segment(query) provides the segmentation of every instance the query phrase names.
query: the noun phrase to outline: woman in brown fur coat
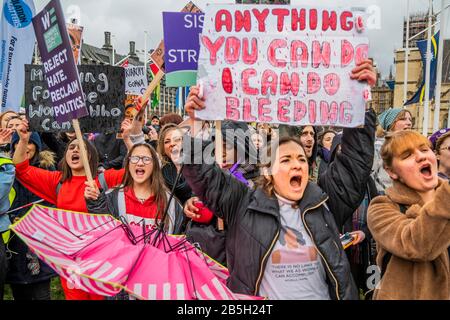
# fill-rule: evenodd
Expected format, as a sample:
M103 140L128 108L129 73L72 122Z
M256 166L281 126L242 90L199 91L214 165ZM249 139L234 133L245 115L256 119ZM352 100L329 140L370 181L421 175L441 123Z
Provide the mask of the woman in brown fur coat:
M374 299L383 300L403 300L450 299L450 276L448 248L450 244L450 187L449 183L438 178L436 157L428 140L417 132L409 131L401 131L387 137L381 151L385 169L393 181L393 187L387 189L386 195L375 198L370 205L368 215L368 226L377 243L378 251L377 264L380 268L383 275L375 290Z

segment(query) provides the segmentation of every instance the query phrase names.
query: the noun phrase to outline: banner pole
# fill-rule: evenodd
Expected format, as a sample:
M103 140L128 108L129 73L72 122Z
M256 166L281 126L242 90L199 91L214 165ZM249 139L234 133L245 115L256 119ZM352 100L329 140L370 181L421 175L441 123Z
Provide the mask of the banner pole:
M442 78L443 64L444 48L444 44L445 28L447 24L448 11L446 5L448 1L442 0L442 9L440 15L440 34L438 48L437 76L436 90L435 99L435 106L433 122L433 132L438 131L440 126L439 122L440 118L441 102L441 94Z
M426 57L426 68L425 91L424 103L423 122L423 127L422 134L426 137L428 137L429 125L429 104L430 100L429 96L431 88L430 89L431 79L431 58L432 51L431 53L432 23L432 17L433 1L429 0L428 28L427 48Z
M77 139L79 143L80 154L85 171L86 176L89 183L93 188L95 186L90 166L89 161L86 150L88 150L87 149L84 142L78 119L73 119L72 122L73 127L75 131Z

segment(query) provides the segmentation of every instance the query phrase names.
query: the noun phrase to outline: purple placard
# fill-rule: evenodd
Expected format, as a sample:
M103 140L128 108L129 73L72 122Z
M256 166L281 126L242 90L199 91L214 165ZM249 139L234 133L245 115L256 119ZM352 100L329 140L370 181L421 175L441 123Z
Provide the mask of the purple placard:
M181 71L197 71L198 65L198 57L200 45L199 42L199 36L202 32L204 15L203 13L169 12L163 12L164 37L165 51L165 59L166 73Z
M83 117L88 115L83 93L69 39L62 8L59 0L52 0L42 11L33 18L33 24L46 77L46 81L50 92L51 103L53 107L54 115L58 123L62 123Z

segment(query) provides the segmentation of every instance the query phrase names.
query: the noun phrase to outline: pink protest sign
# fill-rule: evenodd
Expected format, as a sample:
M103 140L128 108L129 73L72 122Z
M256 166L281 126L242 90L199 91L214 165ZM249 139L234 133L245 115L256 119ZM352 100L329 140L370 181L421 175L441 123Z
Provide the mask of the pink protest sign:
M365 103L367 94L367 84L352 80L349 76L356 63L368 57L369 44L364 26L365 16L363 12L343 9L329 8L264 5L249 6L241 5L209 5L205 13L204 26L200 41L201 45L199 59L198 81L202 83L207 106L206 110L196 113L197 118L208 120L222 120L226 119L238 121L275 123L293 125L308 125L354 127L364 124Z

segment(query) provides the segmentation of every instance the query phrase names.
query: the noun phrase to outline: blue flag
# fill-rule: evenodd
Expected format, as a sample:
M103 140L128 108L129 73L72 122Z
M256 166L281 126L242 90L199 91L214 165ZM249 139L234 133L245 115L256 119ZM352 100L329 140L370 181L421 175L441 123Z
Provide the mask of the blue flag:
M420 51L422 59L423 69L423 78L422 83L415 95L411 99L405 103L405 106L418 103L422 103L425 99L425 85L426 77L427 45L427 40L417 41L417 46ZM430 83L429 98L430 100L434 97L437 77L437 64L438 50L439 36L439 32L432 37L431 42L431 48L432 58L430 68Z
M35 14L35 7L32 0L3 0L1 9L2 13L0 19L0 82L1 86L0 97L1 104L0 113L9 110L19 112L21 105L22 97L24 96L25 70L24 66L31 63L35 44L35 36L32 23L32 19Z

